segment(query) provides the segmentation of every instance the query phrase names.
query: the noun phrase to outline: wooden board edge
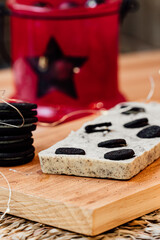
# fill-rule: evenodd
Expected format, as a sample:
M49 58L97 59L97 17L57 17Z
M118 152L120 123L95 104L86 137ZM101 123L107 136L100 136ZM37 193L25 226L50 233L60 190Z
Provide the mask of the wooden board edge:
M87 235L92 235L93 223L93 210L88 209L67 204L59 202L55 202L54 200L48 199L44 199L30 195L23 194L19 192L12 191L11 201L10 206L10 210L9 214L20 217L30 220L45 224L59 228ZM8 198L8 189L0 187L0 211L4 212L6 210Z
M157 185L149 188L126 197L122 199L116 201L94 210L93 217L93 229L92 236L95 236L106 231L137 218L143 215L151 212L159 208L160 208L160 184Z

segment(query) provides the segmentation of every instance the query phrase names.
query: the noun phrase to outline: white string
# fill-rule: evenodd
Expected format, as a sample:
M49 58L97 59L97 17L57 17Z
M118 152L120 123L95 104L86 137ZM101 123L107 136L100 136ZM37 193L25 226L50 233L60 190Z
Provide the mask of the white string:
M27 176L32 174L32 172L28 173L23 173L25 172L18 171L14 169L9 169L9 171L11 171L15 173L21 174L22 175L26 175Z
M14 127L16 128L20 128L24 126L25 121L23 116L19 110L14 106L10 103L8 103L8 102L4 100L5 90L0 90L2 92L1 96L2 96L0 99L3 103L5 103L11 107L12 108L14 108L21 117L22 119L22 124L20 125L19 126L6 123L0 121L0 125L1 124L8 126ZM0 173L0 174L6 182L8 186L9 194L7 205L7 207L5 211L0 218L0 221L4 218L6 214L10 212L10 204L12 192L11 189L9 182L5 175L1 172ZM18 100L12 99L12 101L16 101ZM6 99L9 100L11 99Z
M0 92L2 92L2 94L1 94L2 98L0 99L2 102L6 103L8 106L10 106L11 108L15 109L19 115L21 116L22 119L22 124L21 125L12 125L12 124L8 124L8 123L2 122L0 121L0 124L5 125L5 126L11 126L11 127L20 128L24 126L25 121L24 118L21 112L14 106L11 103L8 103L7 101L4 100L4 97L6 90L0 90ZM15 101L15 102L17 101L16 99L11 99L12 101ZM7 99L7 100L10 100L10 99Z
M146 99L146 101L149 101L153 95L155 90L155 82L152 76L151 75L149 79L150 81L150 90Z
M1 221L5 216L6 214L10 212L10 204L12 192L11 189L9 182L5 176L1 171L0 173L2 177L3 177L6 182L8 186L9 194L7 205L7 206L6 210L0 218Z
M92 114L96 113L105 115L107 112L107 110L97 110L88 109L84 110L79 110L71 112L65 115L57 121L56 121L52 123L50 123L38 122L38 125L43 126L50 126L54 127L62 123L69 118L73 116L85 113L94 113Z
M14 106L11 104L7 102L3 99L0 99L0 100L10 106L15 109L22 118L22 124L20 125L14 125L3 122L0 121L0 124L2 124L6 126L12 126L10 127L20 128L24 126L25 121L23 116L19 110Z

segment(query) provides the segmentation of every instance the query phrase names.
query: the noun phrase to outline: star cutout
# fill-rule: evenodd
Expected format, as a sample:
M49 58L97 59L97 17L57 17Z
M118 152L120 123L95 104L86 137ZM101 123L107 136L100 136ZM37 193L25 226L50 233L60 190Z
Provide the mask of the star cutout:
M74 83L74 74L78 74L80 72L80 68L83 66L87 59L86 57L78 57L69 56L65 55L58 44L54 38L51 38L48 43L45 52L43 56L28 57L27 60L29 64L38 77L38 83L37 96L40 97L44 96L48 91L52 89L56 89L72 97L73 98L77 98L77 95Z

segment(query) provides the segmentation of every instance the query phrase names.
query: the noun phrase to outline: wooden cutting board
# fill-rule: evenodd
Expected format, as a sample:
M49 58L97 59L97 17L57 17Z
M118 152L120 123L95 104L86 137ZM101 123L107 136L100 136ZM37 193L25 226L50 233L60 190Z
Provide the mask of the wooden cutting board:
M42 173L37 155L31 163L21 166L16 167L0 168L0 170L7 178L11 186L12 192L10 208L10 214L65 229L88 235L96 235L154 210L160 208L160 159L155 162L129 181L123 181L104 179L98 179L59 175L47 175ZM94 118L90 117L61 125L57 127L38 127L34 134L35 141L36 153L52 145L66 136L72 130L78 129L85 121ZM5 211L8 199L8 188L6 182L0 176L0 211Z

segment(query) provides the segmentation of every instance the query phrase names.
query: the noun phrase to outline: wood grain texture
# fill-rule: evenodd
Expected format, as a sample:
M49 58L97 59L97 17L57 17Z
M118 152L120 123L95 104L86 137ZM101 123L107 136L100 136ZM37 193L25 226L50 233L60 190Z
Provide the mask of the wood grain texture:
M121 224L144 214L152 211L160 207L160 159L156 161L132 179L128 181L123 181L104 179L98 179L58 175L48 175L42 173L37 155L38 152L52 145L67 136L70 131L78 129L86 121L94 118L95 116L88 117L71 122L55 127L38 127L34 134L36 152L36 156L32 162L22 166L7 168L0 168L0 170L7 178L11 186L12 194L10 209L11 214L39 222L44 223L69 230L88 235L96 235ZM120 83L121 88L124 92L127 88L126 95L135 88L131 79L133 72L136 76L136 68L138 72L137 75L145 85L146 80L145 61L146 59L146 70L154 62L155 69L158 69L159 59L160 53L149 53L143 56L138 58L136 54L121 57L120 68L120 73L121 77L127 74L129 81L126 76ZM6 182L0 176L0 211L5 211L8 198L8 190ZM137 90L134 95L135 99L129 100L136 100L136 93L139 99L138 93L143 92L141 97L143 100L145 95L143 89L145 87L136 80ZM150 54L150 64L146 57ZM155 100L160 100L158 93ZM143 66L141 72L139 65ZM133 62L133 66L131 66L131 59Z

